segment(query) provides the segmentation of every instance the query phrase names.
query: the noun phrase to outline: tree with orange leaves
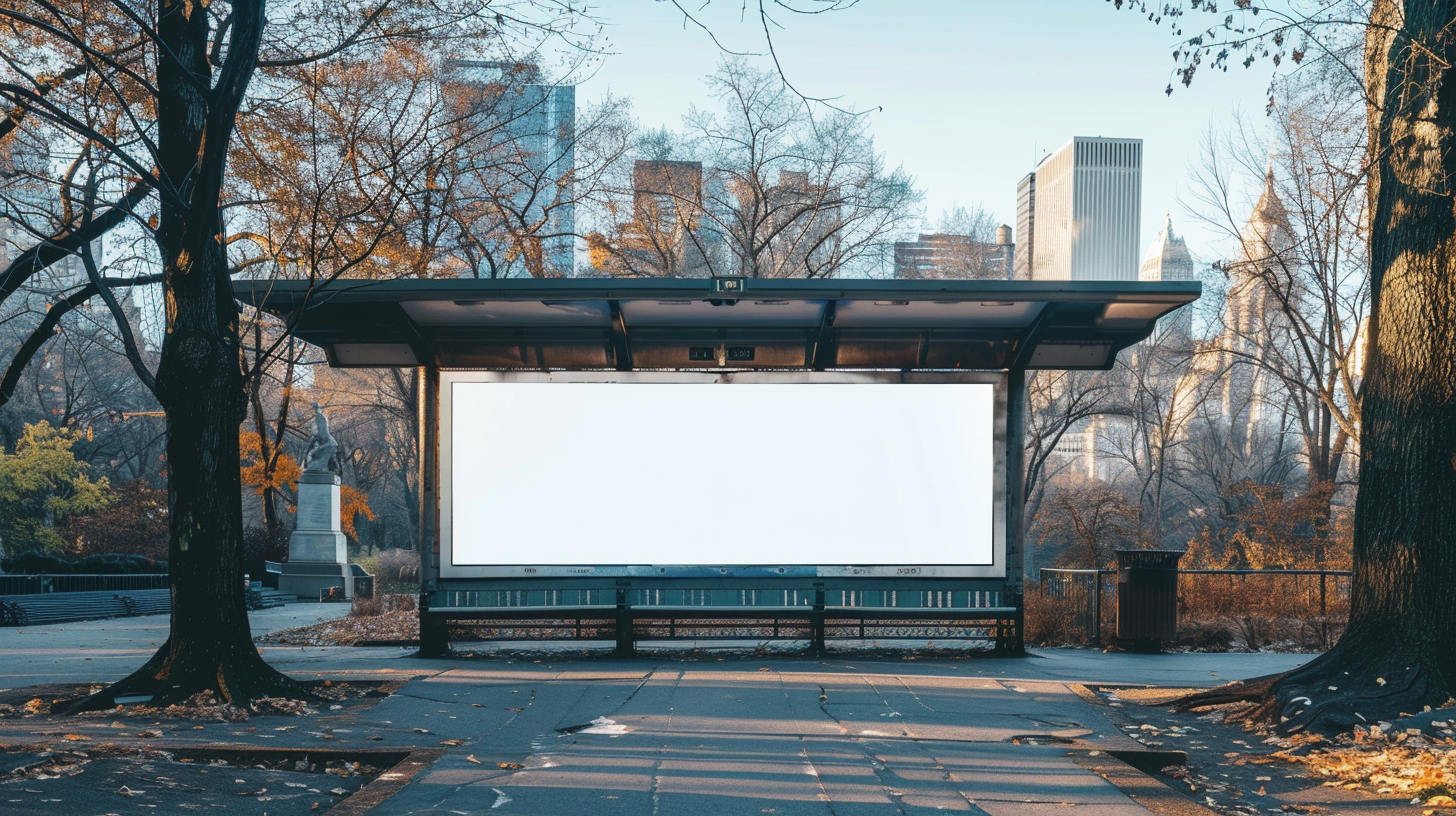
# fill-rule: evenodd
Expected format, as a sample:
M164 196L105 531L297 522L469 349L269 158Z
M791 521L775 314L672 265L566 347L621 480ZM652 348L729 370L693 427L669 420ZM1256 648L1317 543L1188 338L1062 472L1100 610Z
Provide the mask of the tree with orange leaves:
M263 499L269 491L296 498L288 506L288 512L296 512L297 482L303 470L294 457L283 451L281 446L274 443L265 451L260 435L255 432L244 431L240 433L241 475L243 486L252 488ZM342 532L351 540L357 542L358 538L356 519L361 516L372 522L375 517L366 495L350 486L342 485L340 491L340 519Z

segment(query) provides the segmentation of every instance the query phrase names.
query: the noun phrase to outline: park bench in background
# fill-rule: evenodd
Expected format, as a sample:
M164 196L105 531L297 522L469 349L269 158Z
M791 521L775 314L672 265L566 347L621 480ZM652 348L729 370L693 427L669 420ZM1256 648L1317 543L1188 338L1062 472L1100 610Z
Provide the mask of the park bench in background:
M7 626L41 625L112 618L167 614L171 611L170 589L165 588L118 591L50 591L0 596L0 625ZM267 589L256 581L247 588L245 597L248 609L253 610L281 606L292 598ZM53 576L5 576L35 578ZM139 577L135 576L104 576L109 577Z
M152 589L123 592L56 592L0 597L0 621L6 626L42 625L87 620L168 613L170 609L170 591L166 589Z

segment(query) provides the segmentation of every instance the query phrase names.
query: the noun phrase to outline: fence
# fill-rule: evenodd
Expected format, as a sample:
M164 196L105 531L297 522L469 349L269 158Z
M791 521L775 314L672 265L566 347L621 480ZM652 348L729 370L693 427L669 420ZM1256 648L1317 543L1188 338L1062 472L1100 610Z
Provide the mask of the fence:
M167 574L38 574L34 575L0 575L0 596L24 595L72 592L122 592L161 589L169 588Z
M1246 644L1258 641L1270 622L1281 618L1306 620L1318 629L1311 634L1326 649L1333 641L1332 619L1343 619L1348 611L1351 572L1340 570L1179 569L1178 574L1178 607L1181 622L1220 621L1235 627ZM1116 569L1060 569L1044 568L1039 571L1039 584L1043 596L1056 602L1058 613L1067 616L1065 630L1079 633L1085 643L1102 643L1105 615L1116 609Z

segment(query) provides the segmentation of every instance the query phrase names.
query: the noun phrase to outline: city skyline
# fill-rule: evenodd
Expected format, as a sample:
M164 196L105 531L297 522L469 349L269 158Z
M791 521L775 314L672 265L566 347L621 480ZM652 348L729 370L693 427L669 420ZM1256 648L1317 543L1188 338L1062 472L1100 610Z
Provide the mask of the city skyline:
M903 164L926 192L925 217L931 229L943 211L959 206L983 205L1000 223L1015 226L1017 183L1046 156L1075 136L1141 138L1145 145L1140 233L1144 242L1157 233L1168 210L1196 257L1206 262L1229 254L1231 247L1187 216L1177 197L1188 192L1186 165L1197 158L1200 135L1209 125L1224 126L1236 106L1253 115L1263 109L1270 67L1201 73L1192 88L1162 93L1171 79L1173 38L1168 30L1094 0L1039 0L1035 5L919 0L914 3L863 2L845 11L809 17L784 14L773 45L790 81L807 96L841 97L835 103L860 110L882 108L869 114L876 143L891 165ZM703 105L703 79L723 55L703 31L687 23L670 4L606 0L595 5L605 25L609 54L578 83L583 103L610 93L631 97L642 127L677 127L691 104ZM758 20L739 23L735 8L708 6L701 17L728 50L764 52ZM1246 206L1252 207L1261 186L1252 179Z

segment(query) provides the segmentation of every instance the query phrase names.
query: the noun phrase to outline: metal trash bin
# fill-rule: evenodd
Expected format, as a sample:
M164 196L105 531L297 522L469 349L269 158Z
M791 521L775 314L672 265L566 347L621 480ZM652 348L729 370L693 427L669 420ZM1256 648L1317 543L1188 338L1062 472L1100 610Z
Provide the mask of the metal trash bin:
M1167 550L1117 550L1117 641L1119 645L1139 651L1157 652L1162 644L1175 641L1177 633L1177 565L1185 551Z

